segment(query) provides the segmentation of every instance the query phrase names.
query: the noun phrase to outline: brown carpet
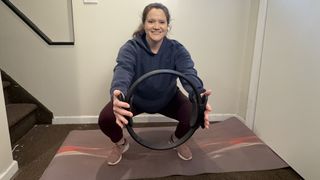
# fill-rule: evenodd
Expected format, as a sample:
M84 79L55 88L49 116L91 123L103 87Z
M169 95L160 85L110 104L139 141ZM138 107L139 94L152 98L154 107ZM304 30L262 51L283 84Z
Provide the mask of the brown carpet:
M129 137L131 147L124 155L123 160L116 166L111 167L107 165L105 158L109 152L113 144L98 130L72 131L68 136L53 159L41 178L42 180L61 179L66 179L70 180L75 179L129 179L159 177L178 175L192 175L208 173L238 172L243 171L253 171L277 169L289 166L280 158L267 146L252 133L248 128L235 118L231 118L220 123L215 124L208 130L198 130L192 138L188 142L193 152L193 161L183 161L178 158L174 150L160 151L155 151L145 148L134 142ZM159 131L153 132L153 128L140 128L138 133L149 133L156 136Z

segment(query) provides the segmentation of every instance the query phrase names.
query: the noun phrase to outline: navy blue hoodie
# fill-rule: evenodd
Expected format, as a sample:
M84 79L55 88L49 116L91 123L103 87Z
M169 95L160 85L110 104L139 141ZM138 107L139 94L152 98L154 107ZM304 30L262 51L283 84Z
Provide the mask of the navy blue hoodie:
M178 71L189 77L196 86L198 93L204 92L203 84L201 80L197 75L197 72L194 67L194 64L188 51L178 42L165 37L161 46L157 54L155 54L151 51L145 38L145 33L144 35L136 37L128 41L120 48L117 59L117 64L114 69L114 74L111 86L110 93L112 98L113 90L120 90L125 96L131 84L141 76L150 71L158 69L169 69ZM148 113L156 113L167 105L177 91L177 76L166 74L160 74L147 79L139 84L133 95L133 103L134 107ZM186 91L192 96L194 92L188 83L182 81L181 83Z

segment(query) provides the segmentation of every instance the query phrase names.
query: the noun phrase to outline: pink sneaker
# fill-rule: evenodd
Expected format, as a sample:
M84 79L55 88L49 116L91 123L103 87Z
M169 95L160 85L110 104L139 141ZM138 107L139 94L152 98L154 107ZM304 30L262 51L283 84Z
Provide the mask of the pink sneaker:
M183 160L187 161L192 159L192 153L190 149L186 144L185 142L184 144L182 144L179 146L175 148L174 148L177 152L178 156ZM170 142L172 143L174 142L174 138L173 136L175 135L172 135L170 139Z
M122 154L128 150L129 149L129 145L128 141L124 138L124 143L122 144L117 144L116 142L110 153L108 157L107 156L108 165L114 165L118 164L121 160L122 158Z

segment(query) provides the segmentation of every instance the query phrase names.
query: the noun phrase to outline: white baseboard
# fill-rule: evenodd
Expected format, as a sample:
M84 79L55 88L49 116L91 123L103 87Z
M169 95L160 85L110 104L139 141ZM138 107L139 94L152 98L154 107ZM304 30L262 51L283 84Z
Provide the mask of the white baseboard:
M14 160L10 165L4 172L0 174L0 180L10 180L15 174L18 170L18 165L17 161Z
M52 123L55 124L94 124L98 122L98 116L55 116L53 119ZM147 122L169 122L174 121L167 118L163 118L163 116L158 114L151 115L149 114L142 114L140 115L135 117L136 122L142 122L140 123ZM243 118L242 118L236 114L211 114L210 113L209 118L211 122L218 121L223 121L229 118L234 117L238 118L239 119L244 122Z
M98 119L98 116L54 116L53 121L52 119L52 124L93 124L97 123Z
M246 124L246 120L242 117L236 114L233 116L235 117L241 121L242 123Z

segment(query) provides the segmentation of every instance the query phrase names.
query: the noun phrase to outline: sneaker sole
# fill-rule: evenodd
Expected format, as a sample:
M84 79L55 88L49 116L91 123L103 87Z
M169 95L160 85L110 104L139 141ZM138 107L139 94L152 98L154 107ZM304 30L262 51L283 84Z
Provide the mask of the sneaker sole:
M178 153L176 154L180 157L179 158L185 161L187 161L192 160L192 156L188 158L186 158L180 154L177 150L177 148L172 148ZM172 141L170 140L167 142L170 144L172 144Z
M113 166L117 164L121 161L122 157L122 154L119 159L115 162L108 162L108 166L109 165Z
M186 158L183 156L178 152L177 153L178 155L182 160L187 161L192 160L192 156L188 158Z

